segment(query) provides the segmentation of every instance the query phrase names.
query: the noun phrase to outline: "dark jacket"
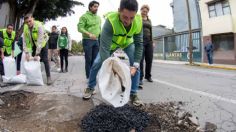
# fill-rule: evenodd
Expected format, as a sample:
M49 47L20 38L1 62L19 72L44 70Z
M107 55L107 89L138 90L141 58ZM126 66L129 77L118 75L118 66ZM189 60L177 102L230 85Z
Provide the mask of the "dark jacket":
M53 32L49 34L49 40L48 41L49 49L57 49L57 45L58 35L60 34Z

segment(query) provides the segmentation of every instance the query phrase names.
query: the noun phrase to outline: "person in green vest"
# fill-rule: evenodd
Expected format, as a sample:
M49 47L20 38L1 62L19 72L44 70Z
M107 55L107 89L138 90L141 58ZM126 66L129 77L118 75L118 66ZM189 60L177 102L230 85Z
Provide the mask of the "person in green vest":
M98 52L99 46L98 38L101 31L101 20L100 16L97 15L98 8L99 6L99 2L95 1L91 1L89 4L88 9L89 7L89 11L88 11L80 17L78 25L77 24L78 30L81 34L82 32L83 39L82 41L83 47L85 54L85 65L86 77L88 80L91 67L96 57Z
M24 16L24 20L26 24L24 25L23 38L23 51L25 52L26 60L29 61L31 57L31 55L34 59L35 60L39 60L39 58L42 60L45 66L45 68L47 79L47 84L50 85L52 84L52 80L51 79L49 66L48 55L48 47L46 42L47 42L48 37L45 30L43 25L41 22L34 20L33 16L31 14Z
M132 82L130 98L132 104L136 106L142 105L142 103L139 99L137 95L137 91L139 83L140 72L139 71L139 65L142 55L143 47L142 18L140 15L137 15L138 7L138 2L135 0L120 0L120 6L118 12L111 12L106 15L106 20L101 33L100 42L100 47L99 52L91 68L90 73L88 85L83 96L83 99L90 99L93 94L95 94L96 77L99 70L104 60L106 60L114 52L119 48L123 49L127 55L129 59L130 65L131 78Z
M61 32L62 33L58 36L57 45L57 49L59 49L61 65L61 69L60 73L67 72L68 72L68 51L71 51L71 40L66 27L62 27ZM64 59L65 61L65 70L62 69L64 69L63 64L64 66Z
M3 53L3 45L4 43L2 38L0 36L0 56L1 54L0 59L0 73L1 77L0 75L1 79L0 77L0 83L2 80L2 75L4 75L4 72L2 60L4 56Z
M8 24L6 29L0 29L0 36L3 40L4 44L3 43L3 47L2 51L3 50L2 58L3 60L4 56L10 56L14 57L14 45L16 34L14 30L13 29L14 25L12 24Z
M3 42L0 55L1 53L1 65L2 63L2 62L5 56L10 56L14 57L14 52L15 44L14 46L16 35L15 31L13 29L14 25L12 24L8 24L6 29L0 29L0 39L1 37ZM2 64L1 68L2 66L1 71L1 75L4 75L4 68Z

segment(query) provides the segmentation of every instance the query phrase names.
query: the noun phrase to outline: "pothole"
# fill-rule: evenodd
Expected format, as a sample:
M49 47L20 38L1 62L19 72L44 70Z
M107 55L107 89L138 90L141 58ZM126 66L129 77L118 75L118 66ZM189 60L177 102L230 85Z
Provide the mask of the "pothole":
M31 106L34 102L36 98L37 95L34 93L21 90L22 91L9 91L2 93L0 93L0 115L2 119L6 119L6 120L10 118L18 118L22 116L29 111Z

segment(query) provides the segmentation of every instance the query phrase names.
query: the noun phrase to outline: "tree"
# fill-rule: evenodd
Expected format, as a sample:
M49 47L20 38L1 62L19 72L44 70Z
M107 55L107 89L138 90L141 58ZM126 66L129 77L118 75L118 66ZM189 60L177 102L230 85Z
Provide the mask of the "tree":
M192 30L191 19L191 15L190 11L189 2L190 1L186 0L187 9L188 19L189 33L189 50L188 48L189 56L189 62L191 66L193 63L193 49L192 34Z
M65 16L73 14L75 12L71 9L76 5L83 5L83 3L73 0L3 0L0 2L8 2L10 6L10 23L16 23L16 28L20 27L19 26L19 20L25 15L31 13L36 19L41 21L54 20L58 17L60 16L64 17Z

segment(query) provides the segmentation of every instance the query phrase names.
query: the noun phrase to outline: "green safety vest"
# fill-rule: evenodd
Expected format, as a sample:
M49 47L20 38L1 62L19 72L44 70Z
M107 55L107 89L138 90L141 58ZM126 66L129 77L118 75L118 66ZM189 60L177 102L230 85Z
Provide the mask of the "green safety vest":
M31 37L29 28L27 24L24 25L24 36L26 44L26 46L28 50L28 51L32 53L32 48L33 44L32 41L33 39L34 43L36 46L37 47L38 31L39 26L42 26L42 23L38 21L34 21L34 25L32 31L32 40ZM48 37L45 31L44 35L43 39L44 38L42 46L42 48L46 46L47 37Z
M111 50L115 50L115 49L119 48L123 49L127 47L134 42L133 37L135 34L139 34L142 30L142 19L140 15L136 15L133 21L130 29L128 33L120 20L118 12L113 12L108 14L107 13L107 17L111 24L113 29L113 36L112 41Z
M0 31L2 31L3 35L4 44L3 47L3 51L7 53L7 54L11 54L12 52L12 44L14 40L16 35L15 31L12 31L11 36L11 38L8 36L7 31L6 29L1 29Z
M68 43L68 39L66 35L59 35L58 40L58 45L61 49L65 49L66 48Z

